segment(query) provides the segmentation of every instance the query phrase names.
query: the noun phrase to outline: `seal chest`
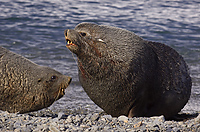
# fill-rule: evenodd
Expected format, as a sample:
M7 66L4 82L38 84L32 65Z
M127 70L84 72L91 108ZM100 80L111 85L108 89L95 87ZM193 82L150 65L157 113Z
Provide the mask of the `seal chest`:
M11 112L15 112L24 113L38 110L49 106L55 101L62 97L65 93L64 92L70 83L71 82L71 78L60 73L48 67L40 66L23 57L8 50L4 48L0 47L0 109L6 111Z
M173 49L163 44L144 40L140 37L129 31L115 27L86 23L82 23L77 25L74 30L69 29L64 32L67 43L67 48L72 52L76 54L78 58L79 78L82 86L90 98L107 113L116 116L125 115L129 117L138 116L145 116L164 115L167 119L177 114L182 109L189 99L191 91L191 79L189 75L187 66L182 57Z

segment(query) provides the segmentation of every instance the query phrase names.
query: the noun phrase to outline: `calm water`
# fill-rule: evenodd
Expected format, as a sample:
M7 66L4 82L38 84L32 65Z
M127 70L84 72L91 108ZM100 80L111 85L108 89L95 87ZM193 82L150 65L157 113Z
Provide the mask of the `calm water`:
M195 112L200 110L200 16L200 4L199 0L192 0L188 1L184 0L175 0L171 1L149 0L138 1L124 0L110 0L110 2L105 0L53 0L26 0L26 3L22 0L1 0L0 5L0 45L26 57L38 64L48 66L53 68L64 74L72 77L73 81L66 91L66 95L61 99L53 104L49 109L56 110L74 109L83 108L87 109L90 111L102 111L88 97L81 86L78 80L78 72L76 62L73 60L77 57L71 53L65 46L64 30L68 28L73 29L79 22L92 22L124 28L133 32L147 40L162 42L176 49L185 59L190 69L193 82L192 93L189 103L185 106L184 111Z

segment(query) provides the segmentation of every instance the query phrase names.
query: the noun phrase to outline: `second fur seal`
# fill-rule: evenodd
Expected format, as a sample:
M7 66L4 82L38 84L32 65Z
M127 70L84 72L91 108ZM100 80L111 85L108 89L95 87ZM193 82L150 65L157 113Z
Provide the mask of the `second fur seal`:
M163 115L167 118L170 118L177 114L184 106L187 102L191 93L191 78L189 74L187 65L181 56L173 49L163 44L156 42L147 41L136 35L132 32L119 28L89 23L81 23L74 28L76 29L69 29L65 31L66 45L69 50L76 54L78 58L79 78L83 88L91 99L107 113L116 116L125 115L129 117L138 116L148 116Z
M55 101L62 97L65 94L64 91L71 82L71 77L66 76L53 69L48 67L40 66L34 63L22 56L12 52L0 46L0 110L2 110L14 113L16 112L23 113L39 110L47 107L51 105Z

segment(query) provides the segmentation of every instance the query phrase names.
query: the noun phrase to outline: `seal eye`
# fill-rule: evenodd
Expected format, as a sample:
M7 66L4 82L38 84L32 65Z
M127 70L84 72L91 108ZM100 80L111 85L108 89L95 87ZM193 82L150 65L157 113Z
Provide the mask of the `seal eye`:
M57 79L57 76L52 76L51 79L51 81L55 81L53 80Z
M82 37L86 36L86 33L82 32L80 32L81 36L84 36Z

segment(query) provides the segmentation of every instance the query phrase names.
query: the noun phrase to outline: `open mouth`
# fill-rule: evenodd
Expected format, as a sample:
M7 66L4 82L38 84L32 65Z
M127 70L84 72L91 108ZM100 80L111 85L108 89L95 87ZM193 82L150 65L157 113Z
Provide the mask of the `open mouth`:
M62 88L56 93L58 95L55 97L55 101L59 99L65 95L65 88L64 87Z
M69 82L66 84L61 84L60 91L60 92L63 96L65 94L65 90L69 85L70 84L72 79L70 78Z
M60 88L56 94L56 96L55 100L57 100L64 96L65 94L65 90L68 86L70 84L61 84Z
M65 89L67 88L61 88L61 95L65 95Z
M66 38L66 44L67 48L69 46L75 45L70 39Z

